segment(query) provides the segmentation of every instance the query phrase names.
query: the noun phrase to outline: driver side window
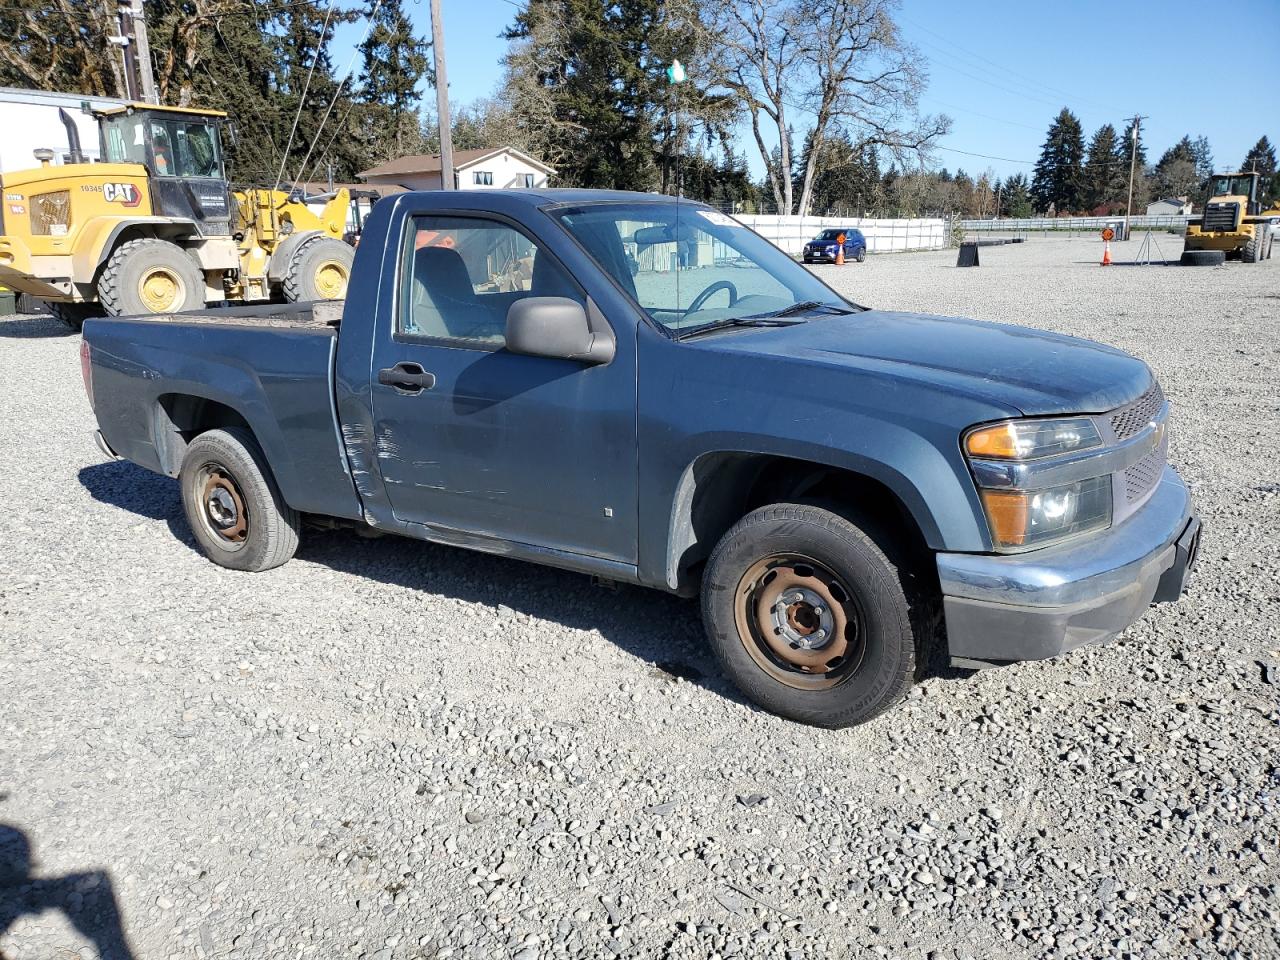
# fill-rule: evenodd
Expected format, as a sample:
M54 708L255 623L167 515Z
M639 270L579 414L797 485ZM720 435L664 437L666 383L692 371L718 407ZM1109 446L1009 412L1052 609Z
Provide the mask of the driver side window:
M505 346L506 315L512 303L526 297L567 297L585 305L585 297L558 263L529 237L506 223L470 216L423 216L412 218L401 269L398 334L437 341L456 346L495 350Z

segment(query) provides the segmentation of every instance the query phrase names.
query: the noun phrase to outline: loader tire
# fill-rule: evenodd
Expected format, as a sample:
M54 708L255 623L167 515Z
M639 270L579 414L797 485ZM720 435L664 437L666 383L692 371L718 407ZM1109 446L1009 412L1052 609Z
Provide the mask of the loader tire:
M144 238L127 241L115 250L108 259L97 284L99 302L108 315L117 316L166 314L203 308L205 289L204 278L196 263L182 248L170 242L153 238Z
M50 302L48 306L50 314L76 333L81 331L85 320L91 317L103 315L101 309L97 304Z
M286 302L297 302L345 299L354 255L354 248L337 239L321 237L304 244L292 257L282 285Z
M1184 266L1218 266L1225 263L1226 257L1224 251L1213 250L1184 250L1181 256L1180 264Z
M1266 235L1264 230L1255 227L1254 234L1244 246L1242 256L1242 260L1246 263L1256 263L1265 259Z

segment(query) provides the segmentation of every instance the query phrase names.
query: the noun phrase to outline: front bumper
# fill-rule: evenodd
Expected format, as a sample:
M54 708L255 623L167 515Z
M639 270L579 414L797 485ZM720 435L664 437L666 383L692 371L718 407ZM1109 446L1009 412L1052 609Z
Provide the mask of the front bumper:
M1082 646L1107 642L1138 619L1151 603L1177 600L1186 584L1198 550L1200 526L1185 485L1172 467L1166 467L1156 490L1147 503L1132 516L1106 532L1071 543L1019 555L938 554L937 560L951 661L956 666L974 667L1053 657Z

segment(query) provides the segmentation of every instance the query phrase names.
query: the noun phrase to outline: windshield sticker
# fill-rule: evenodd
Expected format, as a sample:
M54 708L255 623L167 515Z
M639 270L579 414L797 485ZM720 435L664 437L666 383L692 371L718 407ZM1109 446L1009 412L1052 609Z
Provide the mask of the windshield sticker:
M725 227L730 227L739 225L734 219L724 214L717 211L698 210L697 213L705 219L715 225Z

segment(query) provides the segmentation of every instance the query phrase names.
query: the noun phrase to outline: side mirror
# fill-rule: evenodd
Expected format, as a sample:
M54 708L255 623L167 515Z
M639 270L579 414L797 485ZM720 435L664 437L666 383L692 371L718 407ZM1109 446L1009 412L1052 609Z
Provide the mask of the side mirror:
M594 330L585 308L575 300L559 297L526 297L513 302L508 310L506 325L506 347L511 353L579 361L590 364L603 364L612 361L615 351L615 344L611 332L599 328L604 326L603 317L598 317L598 325Z

